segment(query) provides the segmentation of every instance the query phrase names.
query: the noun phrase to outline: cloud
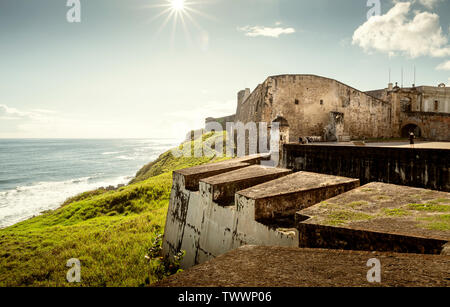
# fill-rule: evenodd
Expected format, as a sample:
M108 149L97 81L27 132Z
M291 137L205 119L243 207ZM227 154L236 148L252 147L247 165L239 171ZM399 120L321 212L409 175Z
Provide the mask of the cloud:
M450 56L450 47L448 44L448 38L444 35L439 22L439 16L435 13L414 11L413 18L409 17L412 3L408 2L399 2L384 15L372 17L354 31L352 44L361 47L365 52L370 53L373 51L378 51L393 56L400 54L415 58L421 56L426 56L439 57Z
M450 60L447 61L440 64L435 68L438 70L450 70Z
M268 37L278 38L280 35L285 34L292 34L296 32L297 31L293 28L289 27L290 28L283 28L279 26L275 27L253 26L244 26L246 27L242 27L238 28L239 31L244 32L246 36L253 37L261 36ZM279 23L276 24L279 25Z
M428 8L429 9L433 9L437 4L438 3L442 1L443 0L418 0L419 3L424 6Z
M30 114L26 112L19 111L19 110L8 106L3 104L0 104L0 119L5 120L16 120L30 117Z

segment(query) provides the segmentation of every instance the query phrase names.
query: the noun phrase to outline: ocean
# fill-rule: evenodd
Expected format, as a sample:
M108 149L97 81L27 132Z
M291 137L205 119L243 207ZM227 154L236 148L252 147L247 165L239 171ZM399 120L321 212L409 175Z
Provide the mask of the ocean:
M114 186L128 183L142 166L154 160L162 153L178 144L175 140L169 139L103 139L99 140L89 139L0 139L0 229L9 226L38 214L45 210L56 209L69 197L101 187Z

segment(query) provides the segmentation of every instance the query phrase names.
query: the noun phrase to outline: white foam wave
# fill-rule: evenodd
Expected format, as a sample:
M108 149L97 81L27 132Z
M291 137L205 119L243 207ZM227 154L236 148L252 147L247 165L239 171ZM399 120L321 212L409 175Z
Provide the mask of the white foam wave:
M68 198L76 195L80 193L95 189L101 187L111 186L116 186L120 184L126 184L133 176L122 176L105 180L99 180L92 177L84 177L65 181L53 182L39 182L32 185L24 186L20 186L11 190L0 192L0 228L6 227L39 214L43 211L48 210L56 209Z

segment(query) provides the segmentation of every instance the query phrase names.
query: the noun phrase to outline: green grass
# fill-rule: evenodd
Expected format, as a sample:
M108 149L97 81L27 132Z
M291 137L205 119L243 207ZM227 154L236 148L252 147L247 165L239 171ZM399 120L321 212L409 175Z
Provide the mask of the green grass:
M434 200L435 201L430 201L424 204L408 204L408 209L413 210L420 211L439 212L450 212L450 205L445 204L441 204L441 202Z
M400 208L390 209L387 208L383 209L383 214L389 216L406 216L411 215L411 213L404 209Z
M163 233L171 186L173 170L219 160L214 157L204 158L175 158L170 151L160 156L157 160L144 168L137 174L141 175L129 185L113 191L102 189L83 193L66 201L60 208L0 230L0 286L140 286L147 280L154 283L157 279L152 273L152 267L157 266L157 259L147 260L145 257L157 234ZM70 258L78 258L81 262L81 283L66 283L66 274L69 269L66 264Z
M369 204L367 201L355 201L345 204L347 206L353 208L358 208L366 206Z
M346 210L336 210L329 213L326 218L325 223L329 225L336 226L347 224L348 222L361 221L368 220L373 218L373 216L359 212L352 211Z
M444 215L438 215L430 217L422 218L419 220L423 222L418 226L428 229L433 230L446 231L450 231L450 214L446 214Z
M142 181L157 175L167 172L194 166L212 162L218 162L227 158L223 157L217 157L217 153L214 148L214 144L218 141L220 142L226 134L225 133L215 133L211 132L194 141L187 142L179 146L177 151L175 151L175 156L172 151L168 151L160 155L158 159L146 165L139 170L131 183ZM187 157L184 155L180 156L181 154L187 152L191 154ZM203 148L202 144L208 145ZM225 154L225 145L224 147L223 154Z

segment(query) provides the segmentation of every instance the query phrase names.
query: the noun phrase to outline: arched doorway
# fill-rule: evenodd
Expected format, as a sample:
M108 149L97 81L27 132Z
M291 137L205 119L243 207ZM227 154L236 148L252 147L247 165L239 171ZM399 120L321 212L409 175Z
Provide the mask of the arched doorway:
M416 138L417 137L421 137L421 131L420 127L414 124L408 124L403 127L401 131L401 137L404 138L408 138L410 134L410 132L413 132Z
M280 116L278 116L271 122L274 123L279 123L280 135L280 141L283 143L288 143L289 141L289 126L288 122L284 117Z
M275 122L278 126L279 130L279 138L278 140L272 139L270 140L271 148L272 149L274 144L275 145L278 141L278 165L282 165L283 153L283 144L289 143L289 124L287 120L283 117L282 116L278 116L272 121L271 125L271 129L273 129L275 125L274 126Z

